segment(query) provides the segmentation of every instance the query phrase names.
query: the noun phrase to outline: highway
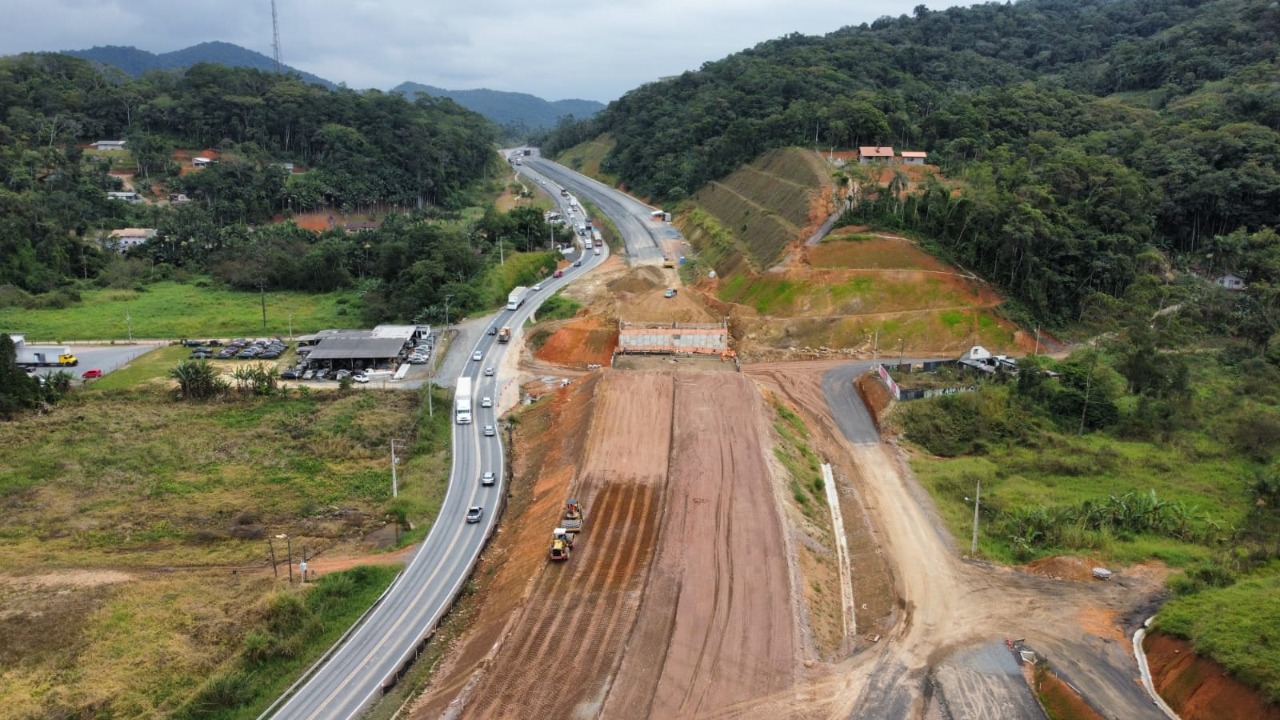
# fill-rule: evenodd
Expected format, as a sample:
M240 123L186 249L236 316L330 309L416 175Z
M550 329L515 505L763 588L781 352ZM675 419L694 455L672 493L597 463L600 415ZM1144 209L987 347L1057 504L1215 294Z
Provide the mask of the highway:
M472 425L453 424L453 462L448 489L437 520L404 571L375 606L336 649L262 717L296 720L356 718L379 698L438 625L469 576L486 541L495 528L499 506L506 491L505 458L501 431L489 438L483 435L485 425L497 426L498 400L503 356L509 347L517 347L524 322L554 292L608 258L607 247L598 255L593 252L582 253L582 267L566 267L563 278L546 278L521 309L498 311L492 324L511 327L515 335L510 346L497 343L495 336L483 334L473 348L454 348L451 352L482 353L482 361L467 361L464 375L472 377L476 388ZM465 511L475 504L485 508L481 523L466 524ZM484 471L494 471L500 481L492 487L481 487L480 476ZM495 407L481 408L482 397L493 397ZM483 368L493 367L496 375L485 377ZM441 410L452 413L452 405Z
M679 238L679 234L668 223L651 221L650 214L656 209L601 183L548 160L535 155L522 157L523 163L517 170L536 179L542 177L559 186L564 187L581 200L588 201L600 209L615 224L625 243L627 255L633 264L661 264L663 257L660 240ZM548 193L558 197L558 189L549 186Z

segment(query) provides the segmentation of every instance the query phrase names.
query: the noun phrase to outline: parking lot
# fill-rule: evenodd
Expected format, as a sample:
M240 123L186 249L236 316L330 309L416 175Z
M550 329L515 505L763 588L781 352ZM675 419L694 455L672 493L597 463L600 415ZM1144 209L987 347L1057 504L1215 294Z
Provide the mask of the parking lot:
M105 375L123 366L135 358L163 346L158 343L140 343L132 345L70 345L70 352L78 357L79 364L72 367L44 367L36 369L37 374L46 375L60 371L72 373L76 378L82 377L84 373L96 369Z

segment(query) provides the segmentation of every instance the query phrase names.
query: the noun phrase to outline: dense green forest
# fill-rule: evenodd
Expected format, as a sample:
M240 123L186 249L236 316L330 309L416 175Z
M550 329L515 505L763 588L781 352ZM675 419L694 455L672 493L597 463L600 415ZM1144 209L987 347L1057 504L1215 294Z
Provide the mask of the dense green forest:
M40 307L77 301L76 281L128 287L150 279L203 274L236 288L323 291L359 287L367 321L442 316L442 296L451 294L455 311L466 311L481 302L480 277L497 258L500 241L512 250L542 249L550 232L537 211L526 209L509 214L462 214L463 208L480 204L476 190L500 165L492 145L495 129L486 120L449 100L309 86L291 75L199 64L181 73L149 73L137 79L106 73L82 60L58 55L26 55L0 61L0 106L8 109L0 128L0 302ZM278 220L298 211L329 209L336 213L399 206L411 214L385 213L379 228L354 235L339 227L318 234ZM122 258L100 241L110 230L124 227L156 227L158 236ZM146 196L185 193L192 202L172 205L110 201L105 192L122 189L118 174L133 174L133 186ZM196 172L183 172L173 153L179 148L215 150L220 160ZM83 148L99 139L127 139L127 153L94 152ZM306 169L289 172L283 163Z
M896 187L862 188L862 197L880 200L860 207L852 220L895 226L933 238L942 253L1000 283L1035 319L1057 326L1076 321L1093 294L1121 295L1140 273L1138 256L1153 247L1205 272L1234 270L1216 250L1219 236L1276 225L1280 196L1280 68L1277 61L1280 8L1268 0L1116 0L1109 2L1025 0L935 11L918 6L914 14L842 29L823 37L793 35L764 43L668 81L652 83L633 90L590 121L562 125L541 141L550 154L606 132L618 143L600 168L641 194L675 202L771 148L797 145L824 149L876 145L922 150L962 189L953 196L950 185L935 184L920 199L903 203L901 178Z

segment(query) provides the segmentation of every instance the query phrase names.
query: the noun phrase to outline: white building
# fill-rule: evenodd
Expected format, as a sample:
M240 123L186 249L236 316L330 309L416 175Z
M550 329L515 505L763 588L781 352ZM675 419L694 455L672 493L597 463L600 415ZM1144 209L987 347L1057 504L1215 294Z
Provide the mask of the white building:
M1214 280L1215 284L1228 290L1238 291L1246 289L1246 283L1244 279L1232 273L1225 273Z
M922 151L901 151L901 162L905 165L924 165L927 157L927 153Z
M121 151L125 150L126 140L100 140L91 144L91 146L100 151Z
M157 230L153 228L125 228L111 231L105 244L123 255L130 249L146 242L156 236Z

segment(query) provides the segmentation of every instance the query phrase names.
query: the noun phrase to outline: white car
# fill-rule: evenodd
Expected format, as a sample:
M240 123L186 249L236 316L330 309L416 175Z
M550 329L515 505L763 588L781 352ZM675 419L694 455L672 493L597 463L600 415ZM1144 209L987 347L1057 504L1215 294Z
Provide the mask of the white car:
M496 435L496 428L492 425L485 425L483 432L484 436L492 437Z
M481 351L477 350L473 352L471 359L473 361L479 361L483 359L483 354Z
M539 291L543 288L542 287L541 283L538 283L531 287L533 291Z
M471 506L468 510L465 517L467 523L478 523L482 519L483 511L483 507L479 506Z
M362 373L358 373L351 376L351 380L357 383L364 384L369 383L369 378L366 374Z
M495 472L487 471L481 475L481 486L491 486L495 484L496 480Z
M483 374L487 377L492 377L495 373L494 367L486 367Z
M494 405L491 397L483 397L481 401L481 408L490 408Z

